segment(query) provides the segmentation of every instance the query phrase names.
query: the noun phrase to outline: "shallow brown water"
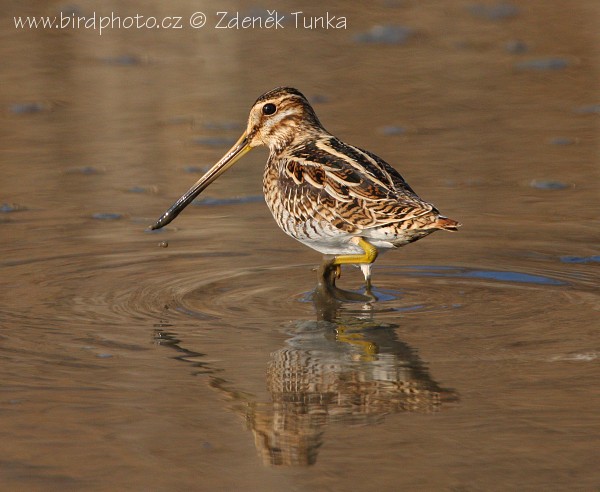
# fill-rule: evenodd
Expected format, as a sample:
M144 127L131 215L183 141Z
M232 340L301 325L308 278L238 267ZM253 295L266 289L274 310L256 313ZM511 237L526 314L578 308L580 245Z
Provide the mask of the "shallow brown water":
M473 7L473 1L380 2L367 11L344 1L304 6L306 13L346 15L349 29L214 30L216 11L261 12L232 2L224 5L155 2L97 5L92 1L75 4L78 14L188 16L196 10L210 14L206 28L173 30L116 29L102 34L87 30L14 30L14 15L53 15L67 4L38 2L0 6L2 70L0 260L0 489L9 490L594 490L600 487L597 463L599 440L599 173L599 8L594 0L515 3L518 9ZM265 150L254 151L205 193L206 202L190 207L162 233L144 231L238 137L253 99L269 88L294 84L310 98L325 127L345 140L376 152L397 167L422 196L465 225L458 234L439 233L379 259L373 274L378 303L323 304L313 293L319 256L279 232L260 196ZM349 268L340 280L343 287L360 291L361 273ZM400 31L370 31L378 23L412 28L406 43L395 37ZM298 10L290 3L276 7L281 15Z

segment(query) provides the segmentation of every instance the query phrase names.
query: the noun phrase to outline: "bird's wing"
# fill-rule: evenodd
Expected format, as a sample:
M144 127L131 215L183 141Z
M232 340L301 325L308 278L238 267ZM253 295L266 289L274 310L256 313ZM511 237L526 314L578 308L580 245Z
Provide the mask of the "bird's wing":
M435 211L432 205L419 198L396 170L375 155L344 143L332 136L332 138L315 140L295 149L282 168L283 177L291 186L287 187L297 205L304 211L303 215L318 216L340 229L350 232L393 224L417 218Z

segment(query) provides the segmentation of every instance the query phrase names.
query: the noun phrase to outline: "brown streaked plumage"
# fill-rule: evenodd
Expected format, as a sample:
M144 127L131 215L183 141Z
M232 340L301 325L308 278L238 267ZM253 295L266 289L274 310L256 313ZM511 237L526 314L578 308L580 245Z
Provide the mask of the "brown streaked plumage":
M321 272L333 283L342 264L357 264L361 266L368 286L370 286L370 269L379 252L400 247L441 229L455 231L461 224L441 215L435 207L418 196L395 169L374 154L344 143L324 129L306 98L296 89L281 86L260 96L251 108L246 131L229 152L216 164L153 225L152 229L161 228L172 220L215 179L252 148L261 145L267 146L270 152L264 173L263 186L266 202L280 228L289 235L310 247L326 255L335 255Z

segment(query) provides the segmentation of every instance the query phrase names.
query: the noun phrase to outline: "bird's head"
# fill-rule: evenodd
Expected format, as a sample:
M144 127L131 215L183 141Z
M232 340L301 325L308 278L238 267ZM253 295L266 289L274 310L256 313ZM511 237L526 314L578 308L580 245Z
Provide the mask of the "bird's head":
M168 224L208 186L243 156L253 148L262 145L267 146L271 153L277 153L295 141L300 141L324 131L314 111L303 94L294 88L286 87L279 87L268 92L259 97L251 108L246 130L230 150L160 217L150 229L158 229Z

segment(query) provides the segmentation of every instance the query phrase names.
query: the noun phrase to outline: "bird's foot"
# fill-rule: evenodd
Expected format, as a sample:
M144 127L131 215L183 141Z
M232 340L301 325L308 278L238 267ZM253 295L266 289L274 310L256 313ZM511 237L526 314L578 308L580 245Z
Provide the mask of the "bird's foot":
M369 298L372 301L378 301L378 300L377 296L373 293L373 287L371 282L370 277L365 281L365 296Z
M332 298L340 301L369 302L377 299L368 292L366 293L370 295L365 295L341 289L335 285L336 280L341 277L341 265L335 263L335 259L323 263L319 269L317 291L319 295Z

